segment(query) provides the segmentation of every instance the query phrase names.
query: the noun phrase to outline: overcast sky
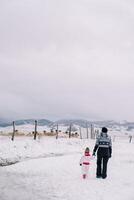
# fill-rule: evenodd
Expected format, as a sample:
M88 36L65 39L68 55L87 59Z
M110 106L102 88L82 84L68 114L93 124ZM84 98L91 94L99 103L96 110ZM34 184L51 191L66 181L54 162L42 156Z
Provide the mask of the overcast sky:
M25 118L46 118L54 120L64 118L75 118L94 119L101 120L106 119L125 120L134 121L134 20L134 0L0 0L0 93L0 118L12 118L16 119Z

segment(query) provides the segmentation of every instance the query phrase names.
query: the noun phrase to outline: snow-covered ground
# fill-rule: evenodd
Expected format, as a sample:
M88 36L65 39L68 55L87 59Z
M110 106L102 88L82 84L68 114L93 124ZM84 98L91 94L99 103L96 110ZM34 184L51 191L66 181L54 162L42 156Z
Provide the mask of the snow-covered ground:
M10 163L19 161L21 162L8 166L0 167L0 200L77 200L114 200L134 200L134 194L133 190L134 186L134 142L130 143L126 140L120 140L113 142L113 155L108 164L108 175L107 179L96 179L95 175L96 167L96 158L92 160L90 167L90 172L87 180L83 180L81 176L81 170L79 164L80 158L86 146L89 146L92 152L95 142L94 140L73 138L60 138L57 140L53 137L43 137L34 142L32 137L17 137L13 143L8 136L1 136L0 139L1 144L0 147L0 163L8 162Z

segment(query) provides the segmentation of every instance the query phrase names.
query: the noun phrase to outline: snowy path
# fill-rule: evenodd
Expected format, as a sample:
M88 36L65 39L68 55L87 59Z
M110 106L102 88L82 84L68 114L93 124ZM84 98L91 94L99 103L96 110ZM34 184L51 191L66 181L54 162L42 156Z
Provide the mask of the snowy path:
M134 148L133 144L120 143L120 145L114 144L114 155L109 162L108 169L108 178L104 180L99 179L99 180L95 178L96 160L92 161L89 178L86 180L82 180L80 168L78 163L81 155L76 152L76 154L57 157L53 157L31 160L19 163L11 166L0 168L0 200L77 200L114 200L134 200L134 194L133 190L134 186L134 153L131 153Z

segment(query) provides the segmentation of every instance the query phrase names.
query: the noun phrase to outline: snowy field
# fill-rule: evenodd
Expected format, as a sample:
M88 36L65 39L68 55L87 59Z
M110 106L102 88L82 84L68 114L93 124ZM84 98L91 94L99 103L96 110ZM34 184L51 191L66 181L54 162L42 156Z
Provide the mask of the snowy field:
M43 137L39 140L35 141L30 137L17 137L13 143L7 136L1 136L0 139L1 144L0 147L0 162L4 164L19 162L12 165L0 167L0 200L77 200L125 200L134 200L134 194L134 142L130 143L126 140L118 140L113 143L113 154L108 164L108 175L107 179L96 179L95 175L96 167L96 158L92 160L90 167L90 172L87 180L83 180L81 176L81 170L79 164L80 157L82 156L85 147L89 146L92 152L95 141L93 140L70 138L60 138L57 140L53 137Z

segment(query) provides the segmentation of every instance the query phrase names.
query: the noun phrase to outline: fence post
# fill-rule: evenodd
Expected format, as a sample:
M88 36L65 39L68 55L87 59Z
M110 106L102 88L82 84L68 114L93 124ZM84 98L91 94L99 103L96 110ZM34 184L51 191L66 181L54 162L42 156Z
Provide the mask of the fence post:
M130 135L129 138L129 143L131 143L132 139L132 135Z
M15 132L15 122L13 120L13 131L11 140L13 141L14 140Z
M58 132L59 132L58 128L58 124L57 124L56 137L57 140L58 138Z
M94 139L94 129L92 123L91 126L91 139Z
M86 123L87 136L87 140L89 137L89 133L88 128L88 124Z
M79 127L80 135L80 139L82 139L81 128L82 127Z
M35 120L35 127L34 136L34 140L36 140L37 132L37 120Z
M71 128L72 128L70 123L69 132L69 139L71 136Z
M113 142L115 142L115 140L116 136L114 134L113 138Z
M92 138L92 123L91 125L90 136L91 140Z

